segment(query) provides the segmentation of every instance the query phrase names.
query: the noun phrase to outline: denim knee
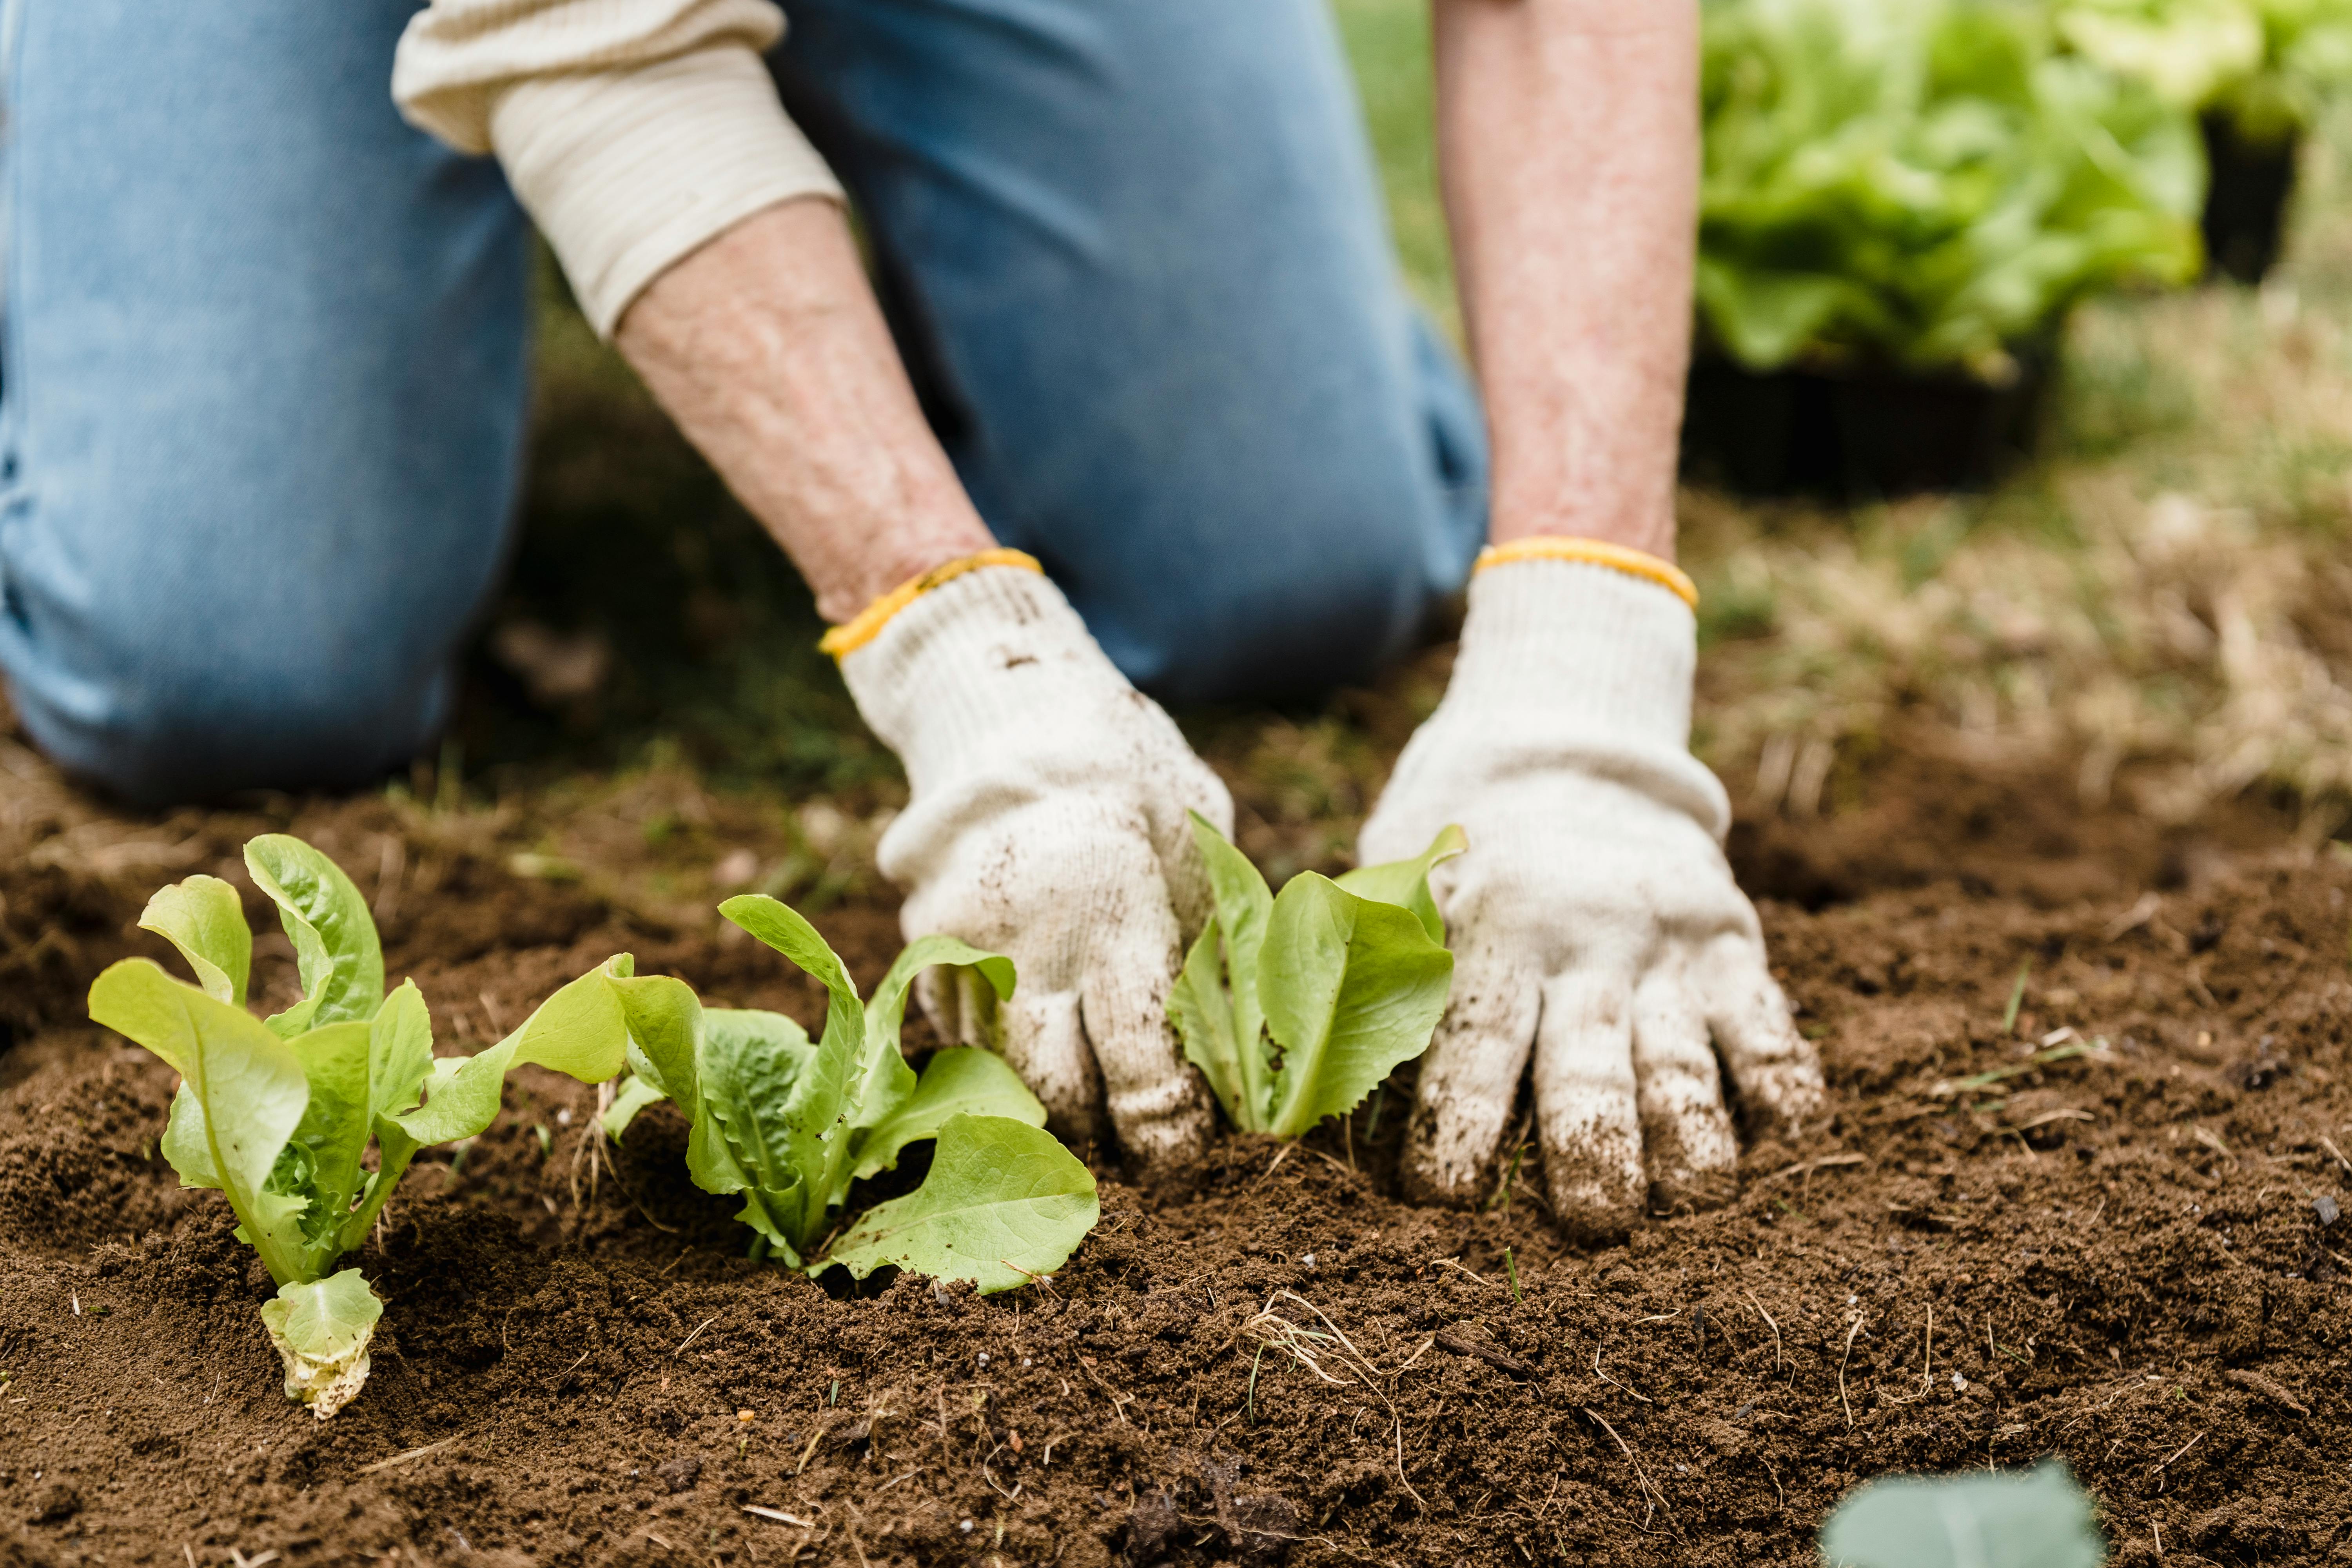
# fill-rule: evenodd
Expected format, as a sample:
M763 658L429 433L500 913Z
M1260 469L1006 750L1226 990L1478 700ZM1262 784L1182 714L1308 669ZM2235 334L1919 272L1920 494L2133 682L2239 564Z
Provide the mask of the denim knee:
M126 628L103 672L61 669L53 663L10 683L10 694L28 736L68 773L132 804L148 807L215 798L244 789L342 788L366 784L420 752L436 733L448 710L453 679L446 660L419 669L321 656L316 647L242 638L229 658L196 647L202 630L190 626L186 637L157 636L153 628Z

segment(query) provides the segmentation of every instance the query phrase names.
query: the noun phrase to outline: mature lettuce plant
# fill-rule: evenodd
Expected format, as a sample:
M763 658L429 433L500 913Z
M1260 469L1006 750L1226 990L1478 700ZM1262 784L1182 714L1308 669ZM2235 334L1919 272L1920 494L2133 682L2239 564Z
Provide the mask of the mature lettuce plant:
M1431 868L1466 847L1459 827L1446 827L1421 858L1349 871L1337 881L1308 871L1292 879L1277 897L1244 855L1196 813L1192 826L1209 871L1216 911L1189 954L1169 1005L1188 1058L1200 1068L1234 1128L1295 1140L1327 1117L1348 1114L1398 1065L1425 1051L1446 1005L1454 964L1427 879Z
M2044 6L1958 0L1707 0L1702 84L1705 148L1697 292L1706 336L1751 369L1849 364L1927 372L1958 369L1998 384L2016 373L2016 350L2053 332L2067 307L2084 295L2126 284L2188 282L2201 261L2197 223L2206 186L2203 151L2194 119L2147 87L2060 49Z
M506 1039L472 1058L435 1058L427 1005L412 980L386 995L380 939L363 899L334 862L299 839L276 834L251 840L244 857L255 884L276 903L296 953L302 999L265 1020L246 1010L252 942L235 888L201 874L156 893L139 922L174 943L197 978L192 986L143 957L110 965L90 988L89 1016L154 1053L182 1076L161 1148L186 1186L221 1190L239 1222L236 1237L255 1247L279 1289L260 1313L284 1363L286 1393L327 1419L356 1394L370 1372L368 1348L383 1307L356 1268L331 1272L343 1254L358 1248L420 1149L481 1132L497 1116L506 1071L531 1061L595 1083L622 1068L625 1037L611 981L631 973L625 954L560 989Z
M2313 125L2328 103L2352 87L2352 0L2053 0L2053 17L2059 36L2070 47L2117 75L2143 84L2176 109L2225 116L2242 140L2254 146L2281 144Z
M773 1255L814 1276L837 1265L859 1279L887 1264L995 1291L1027 1283L1059 1268L1100 1217L1092 1174L1044 1129L1045 1110L1001 1057L971 1047L937 1051L918 1079L898 1045L909 989L919 972L940 963L970 970L996 1002L1012 994L1016 978L1013 962L943 936L924 937L907 948L865 1002L838 957L803 917L773 899L746 894L720 905L721 913L816 978L829 992L824 1025L815 1043L793 1019L768 1011L705 1008L684 982L660 977L610 979L628 1023L630 1071L603 1124L618 1140L642 1108L664 1098L676 1103L688 1124L688 1171L703 1190L743 1198L739 1218L754 1231L752 1256ZM867 1209L839 1233L853 1181L893 1168L908 1144L936 1139L930 1169L917 1191Z

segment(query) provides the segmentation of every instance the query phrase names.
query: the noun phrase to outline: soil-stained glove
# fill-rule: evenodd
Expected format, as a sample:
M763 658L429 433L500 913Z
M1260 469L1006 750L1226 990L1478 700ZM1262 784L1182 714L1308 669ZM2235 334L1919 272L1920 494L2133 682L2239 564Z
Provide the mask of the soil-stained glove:
M843 674L865 718L906 764L912 799L879 843L880 869L908 891L901 920L908 937L942 931L1014 959L1019 984L1000 1015L978 988L926 987L921 999L943 1036L999 1047L1046 1107L1055 1131L1076 1142L1099 1135L1103 1103L1128 1153L1148 1170L1202 1147L1210 1124L1206 1100L1168 1022L1166 1002L1187 941L1206 922L1210 894L1185 814L1193 809L1229 831L1234 809L1224 785L1192 752L1173 722L1112 666L1061 593L1020 553L1003 550L940 569L835 633L835 648L880 614L880 630L841 657Z
M1449 821L1464 826L1470 847L1432 878L1457 960L1451 1006L1423 1064L1405 1178L1417 1197L1461 1202L1472 1199L1497 1151L1532 1047L1538 1119L1553 1205L1564 1229L1583 1240L1622 1236L1644 1208L1706 1206L1731 1195L1738 1151L1716 1053L1753 1119L1788 1133L1822 1101L1822 1072L1769 970L1759 921L1721 853L1730 809L1719 781L1688 752L1696 632L1688 579L1654 557L1589 541L1539 538L1488 551L1473 580L1459 654L1445 699L1408 744L1360 843L1366 865L1412 854Z

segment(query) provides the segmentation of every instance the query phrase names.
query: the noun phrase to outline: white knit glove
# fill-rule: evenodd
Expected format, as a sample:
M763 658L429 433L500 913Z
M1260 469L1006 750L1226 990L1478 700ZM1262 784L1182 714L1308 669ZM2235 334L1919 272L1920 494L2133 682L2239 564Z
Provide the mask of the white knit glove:
M1468 852L1439 867L1433 882L1457 959L1451 1006L1422 1066L1405 1177L1414 1196L1464 1202L1480 1195L1533 1047L1538 1121L1556 1216L1572 1237L1595 1240L1622 1235L1643 1210L1705 1206L1730 1196L1738 1151L1718 1073L1717 1050L1748 1110L1788 1133L1820 1104L1823 1086L1815 1052L1797 1033L1768 964L1758 920L1720 851L1730 812L1721 784L1686 749L1696 655L1694 615L1674 590L1611 566L1559 559L1517 559L1487 566L1475 576L1449 692L1407 746L1360 843L1363 864L1412 856L1449 821L1466 829Z
M908 890L901 923L908 937L941 931L1014 959L1019 984L1000 1016L977 987L925 986L921 1000L943 1037L998 1047L1045 1105L1055 1131L1075 1142L1100 1136L1103 1102L1127 1152L1148 1170L1202 1146L1210 1123L1206 1102L1167 1019L1167 997L1187 942L1205 923L1210 895L1185 813L1194 809L1229 832L1234 810L1224 785L1192 753L1174 723L1109 662L1061 593L1040 574L1015 566L988 566L954 577L896 611L871 642L842 658L843 673L863 715L906 764L912 799L879 844L880 869Z

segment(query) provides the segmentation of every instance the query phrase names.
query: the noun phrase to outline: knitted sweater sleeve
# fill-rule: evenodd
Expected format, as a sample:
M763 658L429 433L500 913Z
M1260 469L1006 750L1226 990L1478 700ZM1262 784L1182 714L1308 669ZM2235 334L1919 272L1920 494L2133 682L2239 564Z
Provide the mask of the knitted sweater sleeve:
M841 188L819 155L784 113L760 54L781 37L784 19L770 0L435 0L411 20L397 49L392 93L406 119L462 152L497 153L517 194L555 250L592 324L608 336L635 296L663 270L744 218L768 206L805 195L841 199Z

